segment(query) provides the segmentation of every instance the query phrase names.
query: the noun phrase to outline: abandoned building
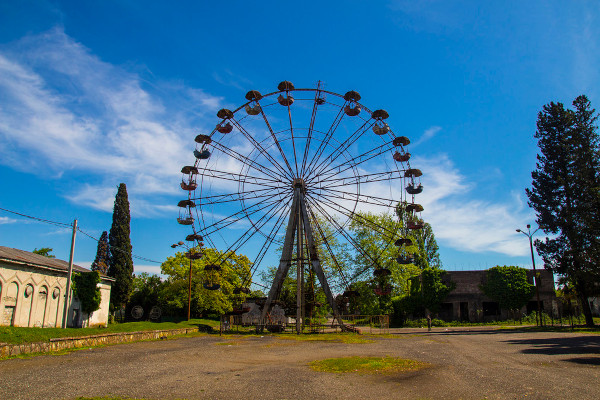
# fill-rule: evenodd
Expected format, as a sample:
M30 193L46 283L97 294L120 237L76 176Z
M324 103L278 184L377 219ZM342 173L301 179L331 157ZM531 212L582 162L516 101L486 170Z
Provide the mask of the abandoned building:
M439 318L449 321L454 320L477 322L500 320L509 318L509 310L500 309L498 303L485 296L480 288L487 276L487 270L473 270L471 271L447 271L443 279L445 282L453 281L456 285L455 289L448 295L442 304L439 314ZM539 293L541 310L549 315L558 316L559 309L555 293L553 272L542 269L536 271L539 275ZM535 293L528 304L521 309L521 316L537 310L537 303ZM534 270L527 270L527 276L530 283L534 285Z
M62 327L68 269L68 262L61 260L44 256L21 250L0 246L0 325L28 327ZM67 322L67 327L96 326L102 326L107 325L108 321L111 286L114 279L101 274L101 280L98 285L101 293L101 307L90 316L82 314L79 301L72 296L68 311ZM88 272L90 271L77 265L73 265L73 272Z

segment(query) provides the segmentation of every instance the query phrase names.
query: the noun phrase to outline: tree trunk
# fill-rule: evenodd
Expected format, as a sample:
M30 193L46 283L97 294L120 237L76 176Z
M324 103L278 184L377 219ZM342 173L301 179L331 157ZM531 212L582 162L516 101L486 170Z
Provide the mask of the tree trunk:
M579 299L581 304L583 313L585 317L587 327L594 327L594 323L592 314L587 295L583 293L579 295Z

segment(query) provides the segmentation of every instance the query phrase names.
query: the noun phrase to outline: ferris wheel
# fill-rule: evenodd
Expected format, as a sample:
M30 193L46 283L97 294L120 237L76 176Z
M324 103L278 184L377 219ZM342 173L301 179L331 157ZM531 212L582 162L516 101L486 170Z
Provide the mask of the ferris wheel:
M219 271L220 265L234 252L245 254L252 263L250 275L237 292L249 293L254 275L261 267L278 266L262 314L263 319L281 291L284 280L292 266L296 267L298 282L302 282L305 268L317 277L336 318L341 323L333 293L355 294L351 287L352 282L371 272L378 278L390 275L390 270L381 266L380 259L385 250L398 246L397 262L405 265L414 261L405 249L412 244L406 232L424 227L419 215L423 208L414 199L423 189L420 181L421 171L410 166L411 154L405 150L411 141L406 136L396 136L386 121L390 115L383 109L371 110L361 103L361 95L353 90L343 95L325 90L319 82L315 88L298 89L289 81L278 84L278 90L264 95L255 90L248 91L244 104L233 110L221 109L217 114L218 122L212 131L196 135L195 163L182 168L181 187L189 196L180 202L179 224L190 226L194 232L185 238L201 246L205 240L213 248L224 250L219 261L204 268L211 273ZM364 248L351 232L356 223L385 238L377 250ZM362 256L366 266L350 273L342 267L341 255L335 253L340 247ZM386 213L396 215L399 204L403 204L402 213L409 213L408 223L400 218L395 225L382 226L365 216ZM377 286L376 294L389 294L389 287ZM218 282L206 282L205 288L219 289ZM202 257L198 253L188 257Z

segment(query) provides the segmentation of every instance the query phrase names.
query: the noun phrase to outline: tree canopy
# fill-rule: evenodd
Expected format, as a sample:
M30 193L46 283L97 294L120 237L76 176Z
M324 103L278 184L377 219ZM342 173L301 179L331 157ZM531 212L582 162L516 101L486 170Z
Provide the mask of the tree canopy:
M192 314L198 315L209 313L221 314L232 311L233 307L245 299L245 294L234 294L234 289L241 287L243 283L248 281L251 264L250 260L245 256L230 252L225 253L211 248L202 249L203 257L198 260L192 260L192 300L191 304ZM167 284L162 293L163 299L170 307L183 310L187 306L188 292L188 281L190 261L183 252L178 252L173 257L169 257L161 266L162 274L168 275ZM219 290L209 290L203 286L208 282L221 285ZM222 267L219 272L206 271L205 267L212 264Z
M38 249L39 248L35 248L32 253L44 256L51 258L55 258L56 257L52 254L51 254L53 250L52 248L45 247Z
M108 266L110 261L110 254L109 249L108 232L104 230L98 242L96 257L94 261L91 266L91 270L99 272L103 274L107 274L108 270Z
M98 284L100 281L100 277L97 271L93 271L89 272L78 272L73 274L72 285L74 295L79 299L81 306L81 310L89 316L95 311L100 308L101 294Z
M535 247L544 260L545 267L567 277L575 288L580 298L587 325L593 326L591 310L587 299L589 295L589 282L599 281L600 272L600 141L595 123L598 117L586 96L581 95L574 100L574 110L567 109L560 103L552 102L544 106L538 115L536 135L540 152L537 156L536 170L532 172L532 187L526 190L530 205L536 212L536 222L543 231L550 236L543 241L536 240Z
M443 278L446 272L439 268L424 268L419 276L414 277L409 280L410 286L408 295L402 296L394 299L394 308L396 313L405 314L426 315L428 311L435 314L439 311L441 304L448 295L457 285L453 282L445 282Z
M116 279L112 287L111 294L111 307L118 308L126 304L129 299L133 286L133 272L132 249L130 235L130 211L127 191L125 183L121 183L118 188L114 204L112 224L109 235L109 252L110 256L109 261L108 275Z
M535 288L527 279L527 271L523 268L515 266L496 266L488 270L485 283L480 286L485 295L499 304L500 308L515 311L526 305L533 296Z

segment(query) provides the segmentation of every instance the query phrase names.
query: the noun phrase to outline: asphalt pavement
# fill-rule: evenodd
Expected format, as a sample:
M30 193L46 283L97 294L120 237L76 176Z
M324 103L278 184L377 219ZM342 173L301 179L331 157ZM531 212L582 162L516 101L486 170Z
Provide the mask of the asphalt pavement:
M430 333L425 329L393 330L388 335L369 337L374 343L347 344L323 341L298 341L269 336L226 336L210 335L126 344L81 350L61 355L46 355L23 359L0 360L0 399L74 399L80 396L114 396L149 399L483 399L600 399L600 335L573 333L528 332L487 328L434 328ZM307 365L310 361L327 358L349 356L392 356L428 362L431 366L416 372L385 375L336 374L312 371Z

